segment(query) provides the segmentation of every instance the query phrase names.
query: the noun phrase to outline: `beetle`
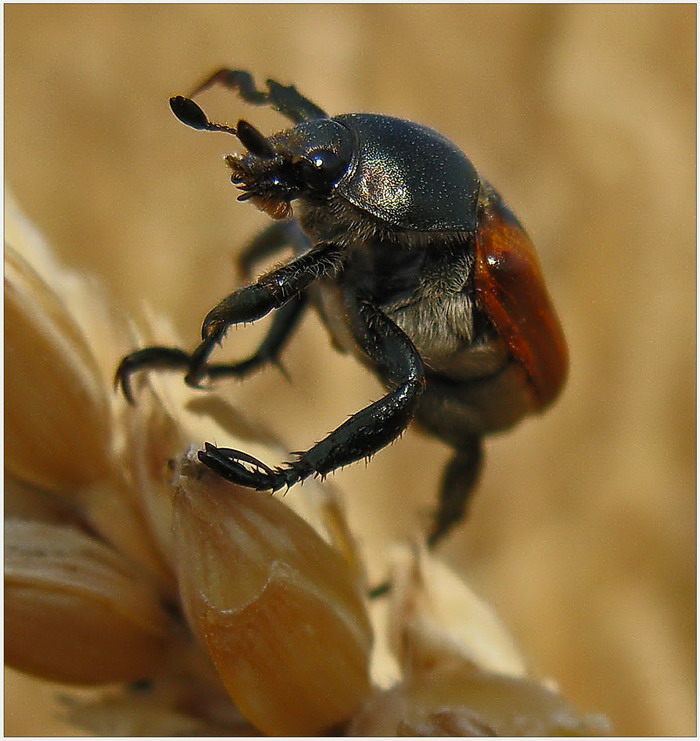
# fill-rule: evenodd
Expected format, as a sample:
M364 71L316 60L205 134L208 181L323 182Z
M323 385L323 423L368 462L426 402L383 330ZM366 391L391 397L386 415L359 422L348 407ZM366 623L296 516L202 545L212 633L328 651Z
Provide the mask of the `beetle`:
M380 378L387 390L383 397L360 410L309 449L274 469L243 451L206 444L198 454L201 462L229 481L260 491L275 491L368 457L397 439L411 421L454 448L440 485L439 504L426 541L432 548L461 520L481 469L483 436L509 428L527 415L546 409L560 393L568 371L568 353L562 329L548 294L532 242L512 211L454 143L426 126L386 115L358 113L331 116L292 87L267 79L267 90L258 89L247 71L223 69L212 75L188 97L175 96L169 102L178 120L195 129L233 134L248 151L225 157L241 201L249 200L274 220L243 252L240 263L248 269L279 250L291 246L293 257L220 301L204 318L201 342L191 354L179 348L155 346L132 352L121 361L114 380L133 403L130 378L137 371L160 368L180 369L191 387L228 376L243 377L266 364L275 363L309 304L318 311L336 347L353 354ZM212 122L191 98L215 85L224 85L250 104L270 106L291 121L293 126L267 137L244 119L234 127ZM274 319L258 350L250 358L231 364L210 363L209 357L230 326L254 321L274 311Z

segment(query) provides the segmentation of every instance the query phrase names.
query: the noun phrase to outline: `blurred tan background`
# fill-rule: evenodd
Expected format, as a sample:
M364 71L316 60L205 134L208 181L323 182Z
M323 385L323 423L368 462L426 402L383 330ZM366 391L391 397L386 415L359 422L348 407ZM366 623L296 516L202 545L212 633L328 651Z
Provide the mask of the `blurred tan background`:
M239 67L295 85L330 113L374 110L428 123L457 142L514 207L535 240L571 345L572 371L566 393L553 410L488 443L486 470L469 522L442 547L441 553L503 615L538 674L553 678L580 709L607 713L619 735L695 734L695 7L691 5L536 6L388 5L5 5L5 147L7 182L66 263L100 277L118 303L138 320L146 303L172 319L189 346L195 344L203 315L234 286L233 255L267 220L253 208L237 204L220 156L236 145L230 137L195 132L176 122L167 105L169 95L184 93L219 66ZM273 369L230 387L231 398L251 416L272 422L294 450L303 449L380 393L378 384L353 361L333 352L316 317L309 317L285 356L292 387ZM351 520L380 578L388 541L415 533L432 505L447 449L411 431L366 467L360 464L334 475L333 482L346 491ZM75 734L54 718L46 686L11 673L6 690L7 734ZM269 111L251 108L222 90L200 99L214 121L247 118L270 133L283 119ZM220 357L240 355L258 337L256 327L231 335Z

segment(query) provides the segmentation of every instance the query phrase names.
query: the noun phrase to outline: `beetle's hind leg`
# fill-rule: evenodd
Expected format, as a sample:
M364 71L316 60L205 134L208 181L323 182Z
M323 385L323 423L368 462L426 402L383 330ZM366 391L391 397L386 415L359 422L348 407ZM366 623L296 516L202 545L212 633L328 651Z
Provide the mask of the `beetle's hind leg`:
M299 93L294 86L285 86L271 79L267 79L268 92L258 90L251 74L246 71L223 68L215 72L194 90L189 97L194 97L200 93L214 86L221 85L238 93L243 100L254 105L269 105L291 120L295 123L313 119L328 118L327 113L311 101Z
M449 532L456 525L464 518L469 501L479 479L482 466L482 445L481 438L466 438L463 446L458 449L448 463L443 474L440 491L438 508L434 518L433 526L427 538L427 543L430 548L434 548Z

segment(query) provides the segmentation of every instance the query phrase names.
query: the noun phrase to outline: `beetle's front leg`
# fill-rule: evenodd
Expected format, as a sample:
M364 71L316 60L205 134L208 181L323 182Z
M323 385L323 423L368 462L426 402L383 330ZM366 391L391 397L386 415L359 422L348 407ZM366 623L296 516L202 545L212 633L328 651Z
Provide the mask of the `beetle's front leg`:
M199 459L226 479L257 490L277 490L285 486L290 486L312 475L326 475L336 469L372 455L395 440L404 430L412 418L425 384L424 370L422 360L414 345L401 329L374 304L366 300L355 300L350 308L354 315L354 323L357 339L388 380L395 386L391 392L352 416L348 420L309 450L298 455L298 459L274 470L242 451L218 448L209 444L199 454Z
M322 243L300 256L262 276L256 283L236 291L220 302L205 318L202 329L202 341L191 355L178 348L152 347L137 351L125 357L121 362L116 372L115 383L121 387L126 397L131 401L130 378L137 371L149 368L181 368L186 370L185 382L196 387L212 371L211 375L217 377L226 374L225 366L207 366L208 358L229 327L233 325L257 320L270 312L291 302L296 305L283 322L273 325L271 332L272 340L267 350L279 350L298 317L304 301L298 299L309 284L321 276L333 273L341 262L342 248L330 243Z
M281 307L304 291L311 282L322 276L333 272L338 266L341 256L341 248L332 243L322 243L308 252L265 274L254 284L238 290L224 299L206 315L202 328L202 341L192 354L186 378L187 383L195 387L206 374L206 362L215 346L220 343L229 327L236 324L251 322L263 317L272 310Z

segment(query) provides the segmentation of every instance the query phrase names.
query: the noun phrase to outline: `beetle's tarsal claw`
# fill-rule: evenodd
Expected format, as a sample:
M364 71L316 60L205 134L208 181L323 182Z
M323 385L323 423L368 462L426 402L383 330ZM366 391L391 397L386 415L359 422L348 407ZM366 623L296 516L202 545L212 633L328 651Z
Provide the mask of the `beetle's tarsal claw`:
M115 374L113 385L115 391L121 390L122 394L129 404L135 405L135 400L132 391L130 380L130 372L128 368L127 357L122 360Z
M283 486L286 482L286 478L281 471L270 468L261 461L242 451L228 448L219 448L209 443L205 443L205 451L198 451L198 457L201 462L228 481L259 491L275 491Z
M115 390L121 388L122 393L129 403L135 404L135 399L132 392L131 378L137 371L157 368L168 369L178 369L187 367L190 359L189 355L181 349L155 346L131 353L122 359L115 374L114 382Z

